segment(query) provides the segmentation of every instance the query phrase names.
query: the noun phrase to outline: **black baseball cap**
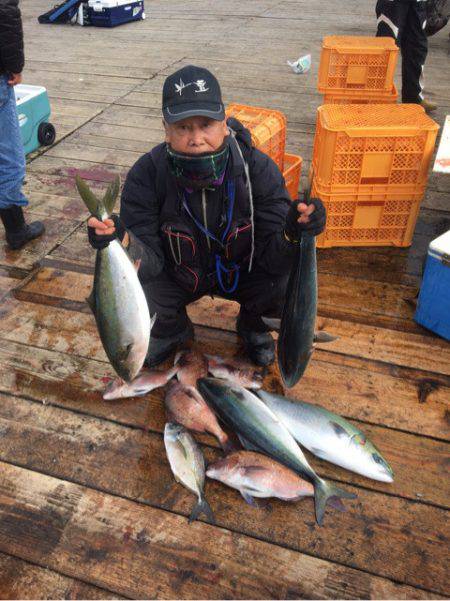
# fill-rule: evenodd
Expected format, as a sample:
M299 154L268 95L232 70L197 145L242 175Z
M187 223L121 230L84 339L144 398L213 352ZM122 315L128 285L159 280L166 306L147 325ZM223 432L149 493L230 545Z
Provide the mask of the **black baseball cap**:
M205 116L220 121L225 118L225 109L222 101L220 85L214 75L207 69L191 65L188 65L167 77L164 83L163 90L162 106L164 119L168 123L173 123L192 116Z

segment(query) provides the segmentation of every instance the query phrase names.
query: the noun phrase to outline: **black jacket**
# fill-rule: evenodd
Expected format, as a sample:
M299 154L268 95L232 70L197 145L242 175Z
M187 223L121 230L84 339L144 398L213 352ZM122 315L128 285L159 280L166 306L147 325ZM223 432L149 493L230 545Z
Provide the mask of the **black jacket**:
M236 133L238 142L249 168L253 191L255 235L255 263L270 274L281 274L289 268L293 254L293 245L286 240L283 233L286 215L291 202L283 177L275 163L266 155L252 146L250 132L234 119L227 121ZM129 171L122 194L120 215L124 226L138 238L156 258L150 271L149 276L156 275L164 266L169 267L171 257L167 257L167 247L163 243L161 214L164 213L160 203L167 203L175 207L180 193L173 176L168 169L165 151L165 144L161 144L150 152L142 156ZM216 234L221 227L222 203L224 183L216 190L208 192L207 215L208 230ZM244 165L232 150L227 171L231 170L230 177L241 176L244 180ZM190 195L190 204L193 212L201 221L201 192L195 192ZM204 239L201 253L208 253ZM192 220L183 213L181 217L191 224ZM140 277L146 278L140 270ZM157 263L160 269L154 268Z
M23 28L22 27L21 14L18 5L19 0L0 0L0 74L21 73L24 67Z

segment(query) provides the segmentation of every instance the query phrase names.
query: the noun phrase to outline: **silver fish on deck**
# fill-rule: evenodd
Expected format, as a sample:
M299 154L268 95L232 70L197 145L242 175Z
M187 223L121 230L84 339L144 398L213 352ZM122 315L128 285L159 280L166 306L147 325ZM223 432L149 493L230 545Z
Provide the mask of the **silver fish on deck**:
M206 357L198 351L194 350L182 350L176 354L174 365L177 369L177 379L185 386L190 386L195 387L198 379L202 377L206 377L208 373L208 363Z
M215 523L214 516L210 507L204 496L205 466L204 456L191 434L181 425L173 423L166 423L164 433L164 441L167 455L171 469L176 481L180 483L197 496L198 500L189 518L189 523L197 519L200 514L204 513L211 523Z
M339 497L353 499L355 495L343 490L331 483L320 478L309 464L300 448L287 428L269 408L255 394L243 388L226 381L212 378L205 378L198 381L198 388L204 398L216 412L222 420L248 441L257 450L267 454L302 476L307 478L314 484L316 520L320 526L322 524L326 505L329 501L337 507L342 507Z
M96 257L93 288L90 296L87 300L94 314L103 347L113 368L121 379L128 382L133 380L142 368L149 346L150 331L156 316L151 321L146 299L134 265L120 242L116 239L110 242L107 247L97 251ZM118 176L110 186L101 201L96 197L81 177L77 175L76 183L79 193L91 214L102 221L109 217L112 211L120 189L120 180Z
M208 370L214 377L228 380L249 389L257 389L261 388L263 381L263 377L261 373L251 365L239 360L228 358L227 359L216 356L207 355L208 363Z
M108 384L103 394L103 400L114 400L122 398L136 397L143 396L155 389L163 386L177 373L175 367L165 371L151 370L144 370L134 379L128 383L120 378L116 378Z
M297 246L286 291L277 346L278 352L278 363L283 381L288 388L294 386L302 376L309 362L313 349L318 292L317 285L317 270L315 240L313 236L303 233Z
M307 496L314 496L314 488L312 484L302 479L293 471L267 456L249 451L236 451L208 466L206 474L209 478L215 479L239 491L248 504L254 505L253 497L268 498L272 497L287 501L295 501Z
M303 402L291 400L285 397L260 390L257 394L285 425L297 441L315 455L325 460L372 479L384 482L393 482L393 470L375 446L366 437L363 432L346 420L322 407Z
M180 382L174 380L169 383L165 397L165 403L168 419L183 425L188 429L200 433L206 432L216 437L224 451L228 451L231 446L228 436L221 428L215 415L196 388L189 386L185 386Z

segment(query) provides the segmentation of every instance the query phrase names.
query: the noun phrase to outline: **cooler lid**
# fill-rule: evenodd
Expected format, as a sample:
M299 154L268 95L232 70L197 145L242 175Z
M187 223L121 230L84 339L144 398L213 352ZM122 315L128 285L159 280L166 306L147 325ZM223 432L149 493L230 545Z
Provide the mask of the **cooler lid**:
M449 230L431 242L429 246L429 255L441 260L445 257L446 259L450 258L450 230Z

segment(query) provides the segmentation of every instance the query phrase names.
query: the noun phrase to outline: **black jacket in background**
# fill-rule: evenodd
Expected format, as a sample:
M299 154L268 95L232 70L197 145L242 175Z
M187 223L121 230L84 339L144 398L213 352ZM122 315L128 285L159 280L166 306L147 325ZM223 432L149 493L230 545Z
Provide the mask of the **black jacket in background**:
M23 28L22 27L21 14L18 5L19 0L0 0L0 74L21 73L24 67Z

